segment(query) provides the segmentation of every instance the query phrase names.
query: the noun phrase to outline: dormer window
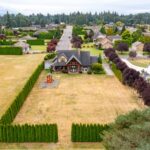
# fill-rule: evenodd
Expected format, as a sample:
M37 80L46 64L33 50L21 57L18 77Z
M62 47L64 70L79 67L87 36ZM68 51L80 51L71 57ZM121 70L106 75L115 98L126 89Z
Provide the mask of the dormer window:
M66 63L67 62L67 58L64 56L60 56L58 60L59 64L61 62L65 62Z

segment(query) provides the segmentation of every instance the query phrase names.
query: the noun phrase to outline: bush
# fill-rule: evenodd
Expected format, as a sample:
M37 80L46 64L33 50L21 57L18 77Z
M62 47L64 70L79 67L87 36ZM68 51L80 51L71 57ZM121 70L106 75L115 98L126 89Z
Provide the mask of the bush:
M92 72L93 71L89 70L88 69L87 74L92 74Z
M109 126L107 125L91 124L72 124L71 137L72 142L101 142L102 140L102 138L103 132L109 129Z
M20 47L0 47L0 55L22 55L23 53L22 48Z
M57 142L58 140L58 132L57 125L55 124L48 124L34 125L30 125L24 124L26 125L0 125L0 142L12 143L13 142L17 143L17 142L21 143L22 142Z
M27 40L27 43L30 45L44 45L44 43L45 45L44 40L38 39L36 40Z
M102 59L101 54L99 54L98 61L98 63L102 64Z
M13 41L9 40L8 41L4 40L0 40L0 45L13 45L15 43Z
M111 64L111 68L115 75L119 80L120 81L122 82L122 75L121 71L117 69L116 65L113 63Z
M44 63L42 62L36 69L25 85L24 87L17 96L14 100L10 107L8 109L2 117L0 121L1 124L10 124L16 116L18 112L23 104L28 95L32 89L40 74L44 67Z
M136 51L130 51L129 53L129 57L134 58L138 55L137 54Z
M48 60L53 59L56 55L56 53L51 53L47 54L44 58L44 60Z
M104 73L104 71L102 65L102 64L97 63L93 63L91 67L92 72L95 74L100 74Z

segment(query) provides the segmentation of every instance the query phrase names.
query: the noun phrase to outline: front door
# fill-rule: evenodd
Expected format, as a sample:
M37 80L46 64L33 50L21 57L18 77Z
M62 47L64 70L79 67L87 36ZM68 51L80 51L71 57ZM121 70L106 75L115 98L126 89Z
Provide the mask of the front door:
M78 72L78 66L76 65L71 65L69 69L70 72L74 73Z

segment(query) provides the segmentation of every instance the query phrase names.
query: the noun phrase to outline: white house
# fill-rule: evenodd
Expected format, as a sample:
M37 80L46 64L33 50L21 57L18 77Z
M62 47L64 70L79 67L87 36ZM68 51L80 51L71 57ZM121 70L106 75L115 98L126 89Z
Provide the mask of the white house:
M131 49L133 51L143 51L144 45L142 42L136 41L138 42L133 43Z

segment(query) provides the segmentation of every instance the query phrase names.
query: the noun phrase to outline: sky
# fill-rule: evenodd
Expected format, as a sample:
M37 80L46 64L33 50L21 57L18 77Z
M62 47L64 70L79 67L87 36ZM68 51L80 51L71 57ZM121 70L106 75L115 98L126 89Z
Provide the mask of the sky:
M58 14L63 13L68 14L71 12L78 12L76 11L85 12L90 12L95 13L93 12L111 11L111 12L114 11L118 12L120 14L127 14L134 13L132 14L146 12L150 12L150 0L0 0L0 15L4 14L7 10L8 11L12 13L21 13L27 15L34 13L37 14L37 13L48 14L46 13L53 14Z

